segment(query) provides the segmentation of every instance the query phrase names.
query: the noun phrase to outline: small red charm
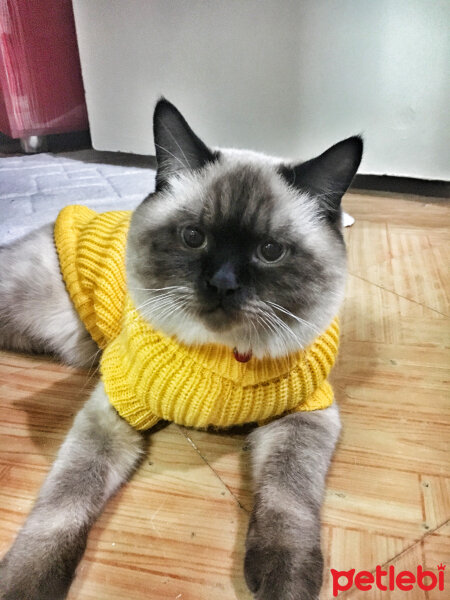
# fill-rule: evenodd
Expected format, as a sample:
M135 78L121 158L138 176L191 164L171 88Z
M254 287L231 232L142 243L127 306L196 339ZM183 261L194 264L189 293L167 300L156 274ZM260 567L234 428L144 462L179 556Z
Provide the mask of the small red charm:
M252 355L252 352L250 351L247 353L243 354L238 352L236 348L234 348L233 351L234 356L236 360L243 363L247 362L251 359Z

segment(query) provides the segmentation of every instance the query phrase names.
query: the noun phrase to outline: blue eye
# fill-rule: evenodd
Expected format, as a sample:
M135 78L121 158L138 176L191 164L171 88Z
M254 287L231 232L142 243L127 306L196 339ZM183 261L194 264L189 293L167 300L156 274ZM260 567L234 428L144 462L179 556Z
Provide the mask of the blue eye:
M281 244L273 240L267 240L259 245L257 251L258 257L265 262L277 262L284 256L285 252L285 247Z
M192 226L186 226L182 231L182 236L183 240L188 247L196 249L203 247L205 245L206 237L203 231L201 231L198 227Z

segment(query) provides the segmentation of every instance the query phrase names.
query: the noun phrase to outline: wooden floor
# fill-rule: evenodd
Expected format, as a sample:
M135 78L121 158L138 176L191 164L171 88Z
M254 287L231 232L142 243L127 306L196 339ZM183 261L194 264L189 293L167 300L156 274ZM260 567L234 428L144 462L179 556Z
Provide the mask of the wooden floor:
M340 595L344 598L438 600L449 596L450 547L449 408L449 359L448 278L450 207L421 198L351 193L345 198L345 208L356 217L356 224L346 232L349 249L349 273L347 296L342 316L342 345L333 378L345 428L328 479L328 489L323 514L323 547L327 562L322 599L332 599L330 568L374 571L377 564L415 571L418 563L434 571L439 563L447 564L446 592L363 592L353 589ZM250 600L242 575L243 548L251 501L248 459L244 437L194 432L172 425L150 437L148 458L134 477L111 502L93 530L69 598L73 600ZM88 395L96 377L45 360L4 353L0 357L0 555L6 551L27 514L75 414Z

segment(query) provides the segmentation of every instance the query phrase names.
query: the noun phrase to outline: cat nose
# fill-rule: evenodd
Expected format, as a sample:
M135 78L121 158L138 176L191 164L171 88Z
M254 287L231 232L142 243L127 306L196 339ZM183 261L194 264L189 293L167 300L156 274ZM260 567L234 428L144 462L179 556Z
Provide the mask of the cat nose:
M236 276L232 263L224 263L211 278L206 279L207 286L219 296L230 296L240 288Z

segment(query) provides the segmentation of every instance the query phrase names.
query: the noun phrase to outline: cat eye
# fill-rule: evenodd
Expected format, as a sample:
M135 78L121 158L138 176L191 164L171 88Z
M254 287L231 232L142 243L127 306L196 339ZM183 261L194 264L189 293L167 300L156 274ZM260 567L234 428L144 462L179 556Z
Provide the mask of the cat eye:
M286 252L285 247L281 244L273 240L267 240L258 246L257 251L257 256L264 262L268 262L270 263L277 262L283 258Z
M206 242L206 237L203 231L198 228L194 226L187 226L181 231L182 238L184 242L188 247L196 249L200 248L204 246Z

